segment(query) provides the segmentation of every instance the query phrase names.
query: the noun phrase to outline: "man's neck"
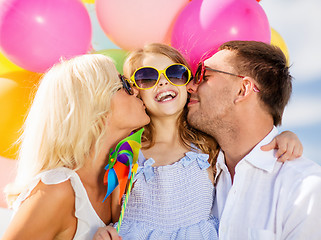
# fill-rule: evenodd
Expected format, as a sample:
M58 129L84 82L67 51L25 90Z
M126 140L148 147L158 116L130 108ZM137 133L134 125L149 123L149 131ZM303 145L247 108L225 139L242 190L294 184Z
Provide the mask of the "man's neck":
M232 135L226 134L220 139L219 143L224 154L225 158L225 162L228 168L231 175L232 181L233 181L235 173L235 167L246 155L250 153L255 146L266 137L273 128L273 125L269 124L271 125L261 126L255 125L246 127L244 126L233 132L238 134L230 134Z

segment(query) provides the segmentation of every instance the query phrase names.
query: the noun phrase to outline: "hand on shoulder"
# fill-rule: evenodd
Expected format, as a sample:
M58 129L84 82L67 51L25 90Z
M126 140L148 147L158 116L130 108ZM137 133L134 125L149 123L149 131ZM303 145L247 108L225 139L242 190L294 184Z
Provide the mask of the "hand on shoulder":
M292 160L301 157L303 152L303 146L296 134L290 131L285 131L275 137L271 142L261 147L262 151L269 151L273 149L277 150L275 157L276 156L280 162L284 162L288 160Z

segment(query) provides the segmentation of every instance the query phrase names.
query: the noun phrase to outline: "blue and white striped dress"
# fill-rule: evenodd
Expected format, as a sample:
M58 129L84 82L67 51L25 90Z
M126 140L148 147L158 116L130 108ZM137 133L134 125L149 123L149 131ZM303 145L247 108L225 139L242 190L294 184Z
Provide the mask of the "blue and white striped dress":
M215 189L208 175L207 169L210 165L208 162L208 155L191 151L186 153L183 158L171 165L164 166L152 167L155 161L151 158L146 160L141 153L138 161L139 167L135 179L134 186L130 195L123 220L120 230L120 234L125 240L130 239L138 240L143 239L153 239L158 240L173 239L177 240L186 239L218 239L217 231L218 227L218 220L211 215L211 210L215 193Z

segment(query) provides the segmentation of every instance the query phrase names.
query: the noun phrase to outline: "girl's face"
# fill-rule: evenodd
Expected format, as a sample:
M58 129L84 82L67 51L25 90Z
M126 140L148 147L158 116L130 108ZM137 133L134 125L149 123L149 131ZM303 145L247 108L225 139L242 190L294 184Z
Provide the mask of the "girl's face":
M111 114L108 121L110 127L114 127L119 129L123 129L132 131L133 130L144 126L149 123L150 119L148 115L147 115L145 111L145 107L142 101L137 97L138 91L134 88L134 94L130 95L123 89L118 90L113 96L111 100Z
M174 86L167 80L163 74L161 74L159 81L156 86L150 89L144 90L139 90L139 93L147 109L150 116L154 116L159 117L179 115L183 110L187 100L187 93L186 86ZM143 61L143 66L150 66L155 68L159 70L163 70L170 65L175 63L169 58L161 54L147 54Z

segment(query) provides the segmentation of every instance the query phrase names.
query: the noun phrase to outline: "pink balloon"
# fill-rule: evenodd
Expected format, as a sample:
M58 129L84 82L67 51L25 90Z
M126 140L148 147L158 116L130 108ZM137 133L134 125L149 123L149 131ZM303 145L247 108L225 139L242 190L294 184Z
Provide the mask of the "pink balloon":
M91 39L91 25L88 13L84 5L78 0L7 0L1 2L0 13L0 46L4 54L14 63L25 69L35 72L43 72L53 65L54 63L58 62L60 57L70 58L70 57L86 53L90 47Z
M99 23L106 35L119 47L126 50L132 50L143 47L147 43L157 42L162 43L170 43L172 27L176 18L180 12L188 4L188 0L147 0L143 1L125 0L96 0L96 10Z
M172 46L181 51L191 65L194 72L197 65L200 60L211 56L216 52L218 47L223 43L232 40L250 40L261 41L269 43L271 38L271 33L269 23L266 14L258 2L253 0L193 0L181 13L174 25L171 42Z

